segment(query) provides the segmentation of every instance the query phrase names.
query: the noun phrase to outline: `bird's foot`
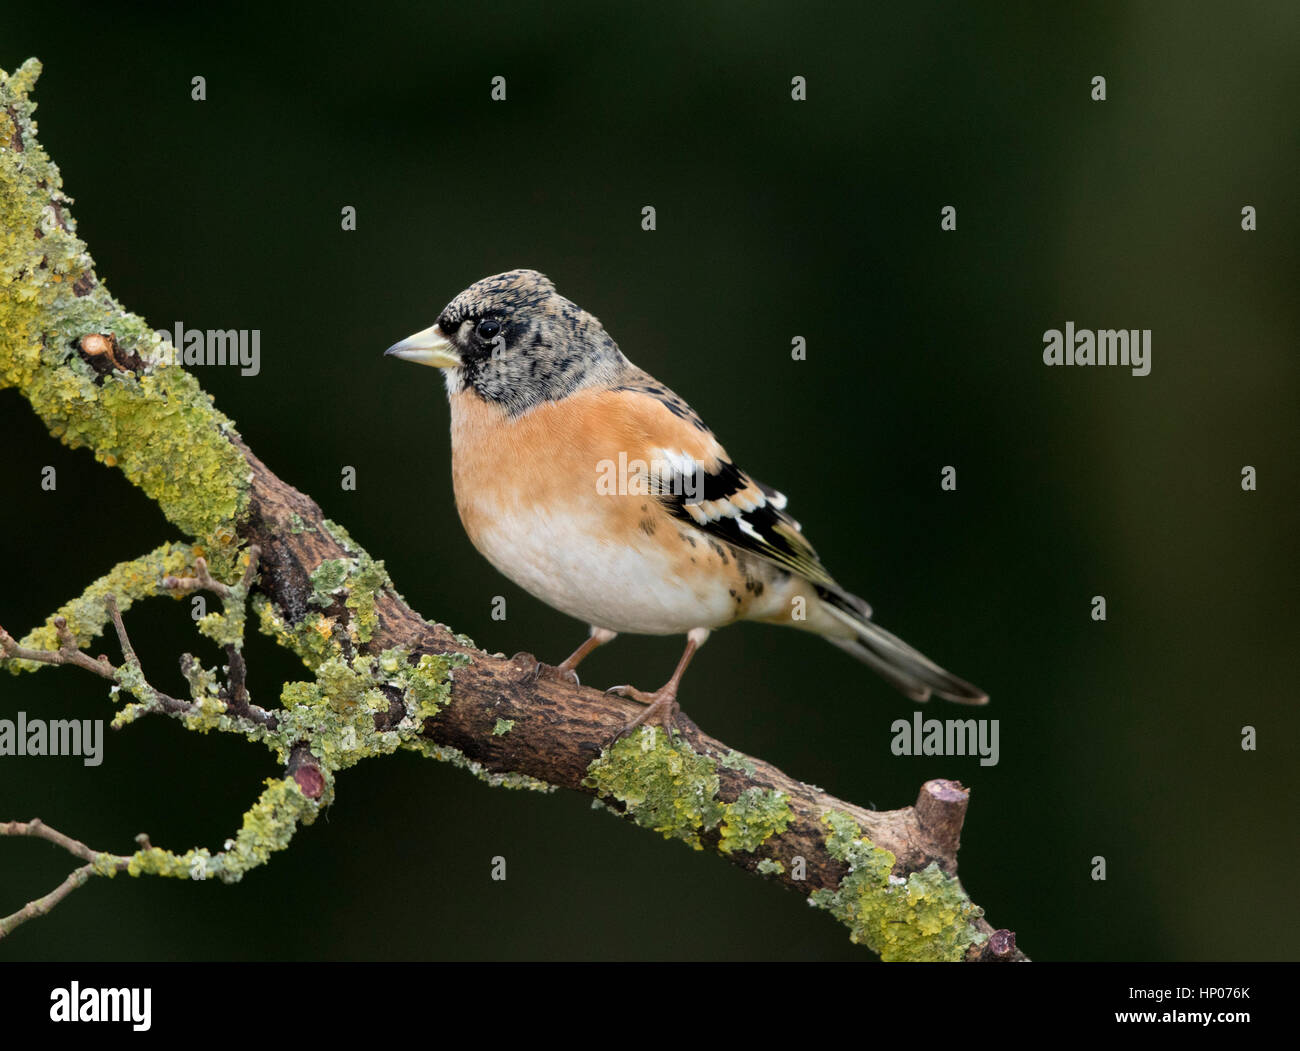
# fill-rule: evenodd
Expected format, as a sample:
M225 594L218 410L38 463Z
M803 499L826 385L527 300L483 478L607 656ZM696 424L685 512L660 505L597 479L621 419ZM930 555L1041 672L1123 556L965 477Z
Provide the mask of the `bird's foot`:
M572 668L566 668L564 664L553 666L540 661L531 653L521 652L514 655L511 659L512 663L519 664L525 668L525 677L531 681L543 678L580 685L580 681L577 672Z
M647 705L646 709L623 727L615 737L613 743L637 728L658 721L670 739L674 732L679 730L676 724L680 708L676 698L676 690L665 687L652 693L642 691L628 685L610 687L606 692L626 697Z

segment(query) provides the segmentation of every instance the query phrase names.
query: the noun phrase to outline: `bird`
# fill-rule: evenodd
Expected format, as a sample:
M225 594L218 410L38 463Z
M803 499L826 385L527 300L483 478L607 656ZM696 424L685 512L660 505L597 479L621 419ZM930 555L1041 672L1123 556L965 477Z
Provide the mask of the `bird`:
M818 634L858 659L915 702L934 695L962 704L986 704L986 692L955 676L874 622L871 607L832 579L787 508L787 497L739 468L701 418L681 397L628 360L597 318L558 293L552 281L534 269L515 269L479 280L450 300L432 325L387 348L384 355L442 370L449 401L453 489L460 520L473 546L502 574L545 604L589 625L589 637L558 665L536 664L537 672L576 682L578 666L591 652L622 634L686 635L685 649L668 682L652 692L621 684L608 690L646 705L621 733L656 721L671 734L680 711L678 694L684 672L712 631L743 619L788 626Z

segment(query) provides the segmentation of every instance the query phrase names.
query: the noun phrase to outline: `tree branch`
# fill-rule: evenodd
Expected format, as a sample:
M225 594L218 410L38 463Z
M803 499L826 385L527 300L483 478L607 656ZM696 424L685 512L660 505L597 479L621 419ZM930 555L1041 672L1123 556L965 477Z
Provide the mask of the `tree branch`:
M94 875L106 875L125 870L130 862L130 858L98 852L33 818L30 822L0 822L0 836L25 836L45 839L89 863L76 869L53 891L29 902L21 909L7 916L0 916L0 938L5 937L26 921L46 914L76 889L82 886Z
M116 602L204 588L221 598L225 612L204 617L199 628L226 649L228 682L222 691L188 654L182 665L196 700L172 711L188 725L239 733L278 752L287 774L263 793L238 837L216 856L197 849L178 856L147 845L129 858L97 854L54 833L29 831L139 873L233 880L286 845L298 823L309 823L333 791L333 772L400 747L459 764L495 785L583 791L625 818L792 889L845 923L852 937L890 959L1024 959L1010 931L995 931L956 880L957 850L969 792L954 781L928 781L914 806L878 813L838 799L755 758L738 754L685 719L679 737L650 726L612 744L639 708L634 702L538 675L534 658L490 656L442 624L427 622L401 599L384 570L308 497L280 480L255 455L144 320L126 312L103 290L67 211L57 172L36 141L28 96L40 66L33 61L0 80L0 184L6 241L0 269L14 276L0 341L0 386L16 386L61 442L86 446L156 501L169 520L194 540L121 565L20 643L0 633L7 664L16 672L48 664L72 664L106 678L144 682ZM277 712L249 707L242 650L245 604L250 599L261 629L303 658L316 680L285 685ZM105 609L118 632L126 660L121 670L78 651L106 626ZM72 873L60 888L22 909L13 925L49 909L98 870L94 863Z

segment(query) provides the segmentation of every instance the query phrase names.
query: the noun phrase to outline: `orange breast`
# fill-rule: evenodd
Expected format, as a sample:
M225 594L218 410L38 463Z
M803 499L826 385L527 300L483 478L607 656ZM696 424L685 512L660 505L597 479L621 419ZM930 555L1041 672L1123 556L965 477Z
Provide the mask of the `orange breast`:
M682 422L653 398L591 390L539 406L514 419L469 391L452 396L453 481L459 513L470 540L497 568L545 601L576 616L617 629L661 633L717 625L761 613L773 597L761 587L764 570L689 524L672 518L652 494L609 488L632 480L617 464L648 463L657 449L667 448L712 465L723 452L711 435ZM608 608L621 602L627 609Z

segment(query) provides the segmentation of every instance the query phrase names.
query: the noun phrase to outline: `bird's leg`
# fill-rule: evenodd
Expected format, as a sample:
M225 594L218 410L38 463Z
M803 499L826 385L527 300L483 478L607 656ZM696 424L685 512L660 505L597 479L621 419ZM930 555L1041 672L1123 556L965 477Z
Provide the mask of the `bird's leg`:
M573 653L557 666L552 666L538 661L534 670L534 677L545 677L579 684L579 679L576 670L577 666L593 651L599 646L610 641L616 637L617 633L603 628L592 626L590 636Z
M671 734L680 708L676 698L681 679L686 668L694 655L707 639L709 634L709 629L697 628L690 631L685 649L671 678L662 688L650 694L627 685L611 687L607 692L631 698L647 705L647 708L621 730L614 740L653 720L659 721L667 733Z

